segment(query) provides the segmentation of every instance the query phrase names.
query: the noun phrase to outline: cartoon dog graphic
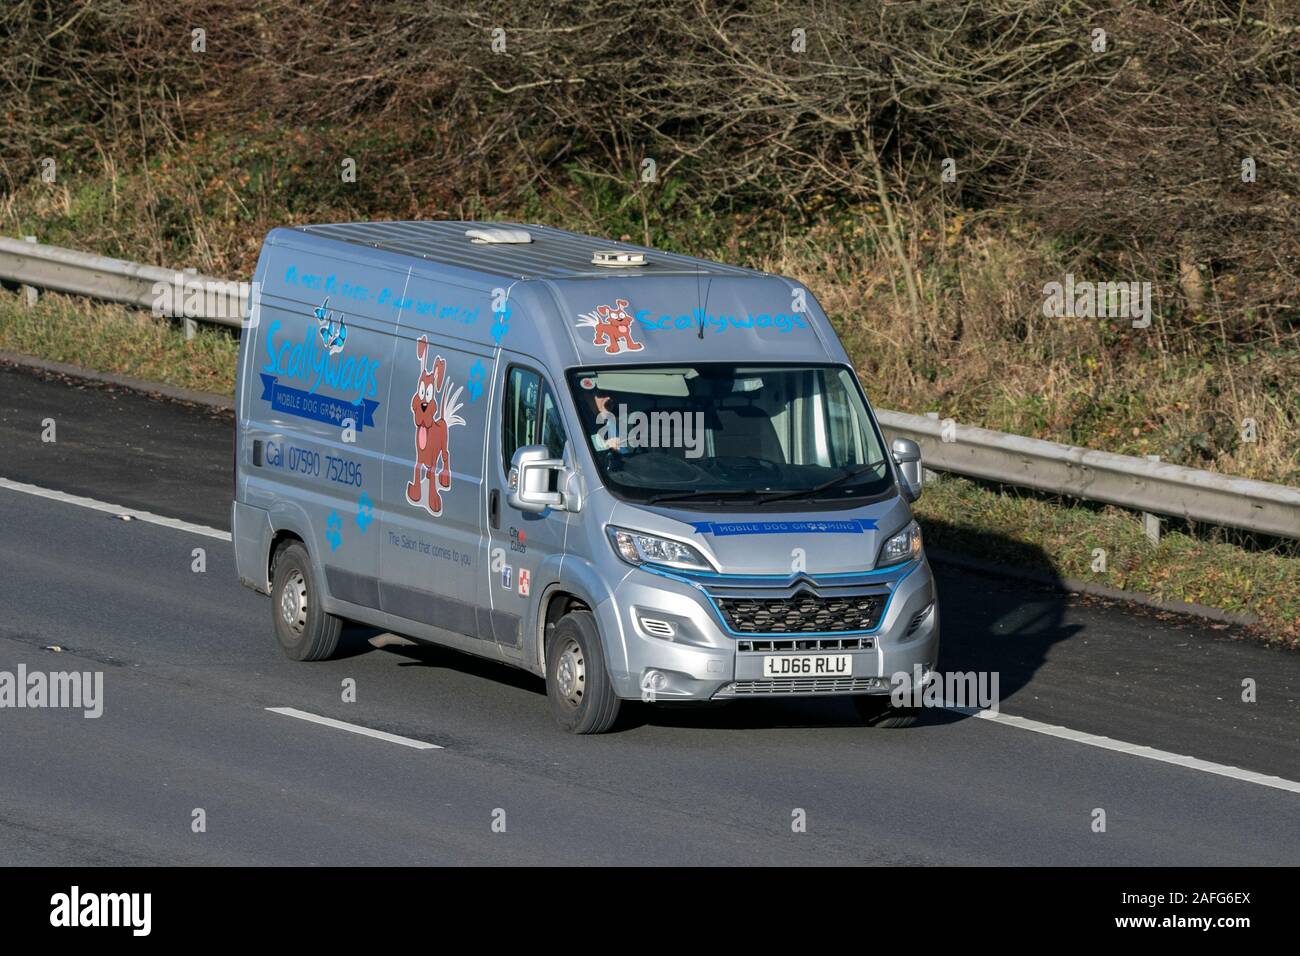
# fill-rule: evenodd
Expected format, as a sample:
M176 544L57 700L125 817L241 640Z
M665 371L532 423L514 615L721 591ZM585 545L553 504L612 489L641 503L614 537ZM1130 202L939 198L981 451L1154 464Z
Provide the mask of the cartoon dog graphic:
M411 406L416 433L415 440L416 448L413 480L407 485L407 499L413 505L422 506L433 516L439 516L443 511L442 492L450 488L452 479L449 446L449 429L455 425L465 425L465 420L456 413L464 406L459 400L463 387L454 388L446 373L446 360L440 355L434 358L431 368L427 362L429 351L427 337L420 336L416 349L421 368ZM427 476L428 484L426 500L424 480Z
M628 312L629 300L617 299L614 306L599 305L594 312L584 314L579 317L579 327L589 327L593 329L593 345L599 346L604 344L606 354L618 354L621 350L638 351L644 347L632 338L631 325L633 318Z

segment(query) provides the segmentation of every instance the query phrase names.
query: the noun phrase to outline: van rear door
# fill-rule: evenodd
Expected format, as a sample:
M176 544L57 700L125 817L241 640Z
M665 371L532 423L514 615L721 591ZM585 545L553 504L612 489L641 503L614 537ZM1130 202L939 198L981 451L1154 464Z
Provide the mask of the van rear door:
M379 486L388 408L381 365L392 350L392 341L370 303L347 293L361 269L352 262L287 246L267 246L263 251L256 319L243 334L239 410L242 419L239 435L240 501L269 512L274 525L300 535L325 573L325 584L333 597L366 607L378 607L379 552L372 520ZM377 269L364 274L381 282L392 279Z

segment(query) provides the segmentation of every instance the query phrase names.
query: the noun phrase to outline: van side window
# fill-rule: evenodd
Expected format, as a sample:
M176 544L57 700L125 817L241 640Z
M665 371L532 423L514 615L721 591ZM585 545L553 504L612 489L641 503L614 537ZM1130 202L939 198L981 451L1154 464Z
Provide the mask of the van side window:
M566 437L558 405L550 388L534 370L515 366L508 369L504 396L503 451L503 468L508 473L515 451L522 446L544 444L552 458L562 457Z

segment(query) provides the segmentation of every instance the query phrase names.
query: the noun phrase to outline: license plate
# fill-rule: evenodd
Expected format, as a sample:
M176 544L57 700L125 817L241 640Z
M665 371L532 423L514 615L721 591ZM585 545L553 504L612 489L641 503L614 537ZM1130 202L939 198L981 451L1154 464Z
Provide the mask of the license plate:
M852 676L852 656L845 654L814 654L812 655L791 655L765 656L763 660L763 672L765 677L771 678L813 676Z

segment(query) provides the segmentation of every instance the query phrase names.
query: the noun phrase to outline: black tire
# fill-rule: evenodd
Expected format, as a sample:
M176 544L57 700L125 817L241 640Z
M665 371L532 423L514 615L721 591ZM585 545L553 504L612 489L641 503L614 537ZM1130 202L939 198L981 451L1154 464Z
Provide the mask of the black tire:
M864 725L882 728L903 728L913 726L920 716L920 708L900 708L892 706L890 695L853 695L852 701L860 719Z
M547 640L546 673L547 691L555 721L567 732L583 735L604 733L612 727L617 719L621 705L605 666L603 648L593 614L586 611L572 611L561 618L551 630Z
M278 551L273 565L271 595L274 626L277 639L286 656L295 661L317 661L329 658L337 649L343 620L323 610L313 575L311 562L304 546L298 542L290 542Z

